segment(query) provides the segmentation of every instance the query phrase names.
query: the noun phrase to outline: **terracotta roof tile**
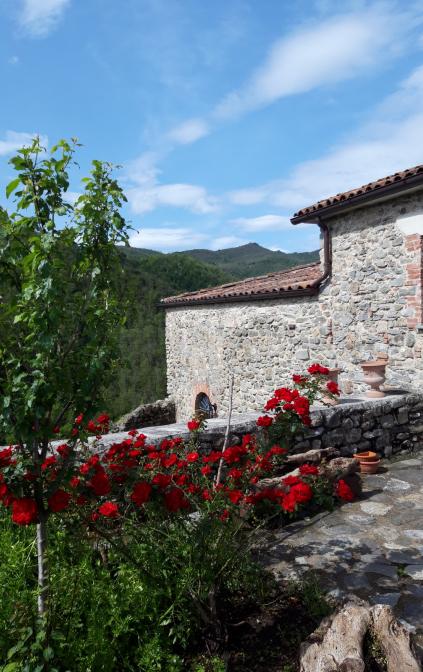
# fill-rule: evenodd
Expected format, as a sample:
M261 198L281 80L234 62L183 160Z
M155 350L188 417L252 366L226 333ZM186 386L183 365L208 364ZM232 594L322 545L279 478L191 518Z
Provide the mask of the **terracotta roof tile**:
M366 200L370 197L377 194L378 190L382 190L386 191L390 187L394 189L401 186L405 181L415 177L420 176L423 184L423 163L414 167L377 180L356 188L319 201L309 206L298 211L291 220L294 224L298 220L317 214L324 210L341 205L346 202L351 202L352 205L356 201Z
M161 303L164 307L169 306L203 303L212 303L258 299L269 299L295 292L312 292L322 272L318 262L256 277L250 278L216 287L178 295L162 299Z

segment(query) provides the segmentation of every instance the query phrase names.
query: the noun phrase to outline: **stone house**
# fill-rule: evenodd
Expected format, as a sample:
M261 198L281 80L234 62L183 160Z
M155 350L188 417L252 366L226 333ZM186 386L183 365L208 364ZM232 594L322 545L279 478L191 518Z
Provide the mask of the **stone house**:
M423 165L412 168L316 203L297 212L291 219L292 224L313 223L319 226L321 234L320 262L212 288L163 299L162 304L166 311L166 336L168 392L175 402L179 421L191 416L196 405L216 404L218 415L224 415L228 408L230 374L234 375L233 407L235 412L259 410L274 388L290 381L293 372L303 372L312 360L341 369L340 383L343 393L349 394L362 388L360 363L384 352L389 358L386 385L408 389L422 388L423 380L422 278L423 274Z

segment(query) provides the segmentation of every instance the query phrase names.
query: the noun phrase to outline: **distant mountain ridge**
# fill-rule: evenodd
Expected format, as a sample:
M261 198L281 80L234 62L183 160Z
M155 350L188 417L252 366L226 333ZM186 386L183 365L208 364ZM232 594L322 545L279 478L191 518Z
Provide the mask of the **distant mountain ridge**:
M298 252L288 253L280 251L273 251L255 243L250 243L236 247L215 251L206 249L195 249L166 254L141 248L132 248L127 252L130 257L159 255L168 256L173 254L189 256L199 261L215 267L229 275L234 279L242 279L260 275L318 261L319 257L318 250L310 252Z

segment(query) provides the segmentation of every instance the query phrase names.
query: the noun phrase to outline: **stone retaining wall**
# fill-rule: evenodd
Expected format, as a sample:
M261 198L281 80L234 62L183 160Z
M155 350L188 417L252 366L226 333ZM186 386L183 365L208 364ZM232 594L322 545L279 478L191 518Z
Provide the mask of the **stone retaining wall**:
M312 410L312 426L303 436L299 437L295 447L297 451L332 446L341 449L342 455L349 456L358 451L372 450L384 457L390 457L400 452L423 449L423 394L411 393L404 395L393 395L377 400L369 400L357 397L357 401L346 400L335 407Z
M121 431L128 430L144 426L153 426L168 425L176 422L176 413L175 404L172 399L165 399L146 404L141 405L123 416L114 424L114 431Z
M350 399L346 398L336 407L314 407L311 412L312 426L296 441L295 448L298 452L313 448L333 446L340 448L342 455L348 456L357 451L373 450L383 457L389 457L401 452L419 450L423 447L423 393L416 393L390 395L382 399L374 400L357 397ZM204 448L222 447L227 423L226 418L216 418L208 421L207 429L201 434L201 443ZM257 413L233 415L231 425L230 444L236 444L244 434L256 432ZM186 424L179 423L156 427L141 428L150 443L158 443L164 438L172 436L189 437ZM126 433L120 432L103 437L103 444L107 445L127 437Z

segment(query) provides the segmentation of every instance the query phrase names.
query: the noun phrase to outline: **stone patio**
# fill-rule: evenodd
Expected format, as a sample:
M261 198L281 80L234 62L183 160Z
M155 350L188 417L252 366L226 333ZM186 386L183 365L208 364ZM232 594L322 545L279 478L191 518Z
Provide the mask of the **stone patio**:
M387 462L377 475L363 476L363 493L359 501L346 504L330 513L323 513L310 520L294 523L273 533L262 560L281 580L298 579L312 572L322 587L338 600L349 594L354 594L373 603L384 603L392 606L397 616L415 635L419 650L423 653L423 457L413 457L395 462Z

